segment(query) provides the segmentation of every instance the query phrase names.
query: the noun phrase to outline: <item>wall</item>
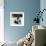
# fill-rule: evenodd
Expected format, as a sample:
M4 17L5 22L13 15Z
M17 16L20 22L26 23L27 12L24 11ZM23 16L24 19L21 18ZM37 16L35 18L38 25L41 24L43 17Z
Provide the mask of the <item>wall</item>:
M46 0L40 0L40 7L41 11L44 9L46 9ZM45 21L46 17L46 11L44 11L42 16L43 18L43 23L41 20L40 25L41 25L46 27L46 19Z
M38 12L40 8L40 0L4 0L4 32L5 40L10 41L17 41L21 38L25 36L31 29L32 31L32 24L34 24L33 19L35 18L33 17L37 17L36 16L35 12ZM24 13L24 26L22 27L16 27L12 26L14 27L10 26L10 14L11 10L12 12L16 11L14 12L23 11Z

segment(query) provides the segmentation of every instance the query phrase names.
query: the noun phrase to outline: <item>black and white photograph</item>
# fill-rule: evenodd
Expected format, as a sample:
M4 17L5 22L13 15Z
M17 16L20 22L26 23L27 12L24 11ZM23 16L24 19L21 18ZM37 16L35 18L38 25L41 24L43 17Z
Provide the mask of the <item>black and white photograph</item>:
M24 26L24 12L10 12L10 26Z

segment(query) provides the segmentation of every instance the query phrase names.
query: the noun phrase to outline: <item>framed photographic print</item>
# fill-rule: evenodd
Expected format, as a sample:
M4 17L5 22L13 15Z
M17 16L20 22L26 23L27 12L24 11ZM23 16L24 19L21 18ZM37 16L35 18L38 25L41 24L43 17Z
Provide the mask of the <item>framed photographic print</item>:
M24 12L10 12L10 26L24 26Z

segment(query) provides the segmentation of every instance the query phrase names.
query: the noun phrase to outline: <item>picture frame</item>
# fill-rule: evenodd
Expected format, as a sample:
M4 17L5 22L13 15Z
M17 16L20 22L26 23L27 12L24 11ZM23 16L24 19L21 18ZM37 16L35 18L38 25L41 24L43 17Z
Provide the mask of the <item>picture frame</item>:
M24 12L10 12L10 26L24 26Z

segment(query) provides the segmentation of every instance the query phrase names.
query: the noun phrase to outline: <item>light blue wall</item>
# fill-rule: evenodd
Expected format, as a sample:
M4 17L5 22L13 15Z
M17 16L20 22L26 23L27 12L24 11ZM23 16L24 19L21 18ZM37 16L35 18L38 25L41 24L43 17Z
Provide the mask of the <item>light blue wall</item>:
M4 30L5 40L12 41L17 41L21 38L25 36L32 28L32 24L35 24L31 21L33 21L34 17L36 17L36 16L35 12L39 10L40 8L40 0L4 0ZM10 24L10 12L13 11L13 12L16 11L14 12L23 11L24 13L24 27L13 27L15 26L11 27Z
M40 25L45 26L46 28L46 11L44 11L42 17L43 17L43 21L44 22L40 21ZM41 10L46 9L46 0L41 0L40 3L40 10L43 11Z

